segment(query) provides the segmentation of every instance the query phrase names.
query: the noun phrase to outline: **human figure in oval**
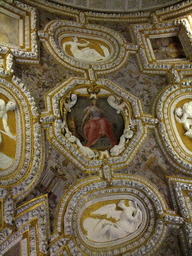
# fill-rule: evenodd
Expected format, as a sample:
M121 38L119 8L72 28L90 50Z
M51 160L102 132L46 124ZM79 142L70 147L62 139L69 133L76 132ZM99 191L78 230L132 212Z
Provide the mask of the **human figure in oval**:
M13 153L9 151L13 150L16 138L16 136L12 134L11 130L9 126L9 114L11 111L15 111L17 107L16 103L12 101L8 101L6 104L5 100L1 99L0 100L0 118L1 122L0 135L0 167L1 169L5 169L9 167L12 164L13 160ZM10 142L12 146L10 147Z
M82 121L82 125L84 126L84 135L87 141L86 145L84 146L89 147L90 147L94 144L102 137L107 136L110 140L112 147L117 144L114 138L112 127L111 123L107 119L103 110L98 106L96 98L92 100L92 105L87 107L84 111L85 111L85 114Z
M108 48L101 44L99 44L99 47L102 49L103 55L96 49L94 49L94 45L89 41L85 39L82 39L80 38L81 41L84 41L84 43L79 41L80 40L76 37L72 37L73 41L68 41L63 43L63 48L65 52L66 50L66 46L68 45L70 46L70 50L74 58L86 61L92 61L92 62L104 60L109 56L109 52ZM92 46L93 48L89 47Z
M126 206L125 200L121 200L116 204L110 204L100 207L97 211L92 212L93 218L86 218L83 223L83 227L87 232L87 238L95 242L107 242L122 238L136 231L139 227L142 221L142 213L138 206L136 202L129 200L129 206ZM116 222L109 220L108 219L112 218L116 220ZM116 210L117 206L119 210Z

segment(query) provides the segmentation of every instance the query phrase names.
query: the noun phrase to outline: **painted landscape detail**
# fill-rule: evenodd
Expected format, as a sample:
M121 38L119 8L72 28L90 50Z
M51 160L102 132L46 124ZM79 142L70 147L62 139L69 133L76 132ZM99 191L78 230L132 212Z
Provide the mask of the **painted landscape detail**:
M158 60L174 59L181 58L186 58L183 48L178 37L176 36L171 37L157 38L151 39L151 42L154 53L155 57Z

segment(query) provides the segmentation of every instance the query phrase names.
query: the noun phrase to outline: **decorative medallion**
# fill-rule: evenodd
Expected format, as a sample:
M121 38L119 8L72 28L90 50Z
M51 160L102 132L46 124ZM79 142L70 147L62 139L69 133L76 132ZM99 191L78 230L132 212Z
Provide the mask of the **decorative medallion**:
M31 63L39 63L39 52L37 38L37 18L36 9L30 6L25 4L18 1L14 1L14 7L12 6L10 0L9 3L5 3L1 2L0 13L1 24L0 37L0 54L4 54L6 55L11 52L16 59L20 62Z
M27 88L23 85L19 79L13 76L11 81L8 81L2 78L0 80L0 185L5 186L12 185L12 196L17 197L18 195L22 197L28 190L29 188L35 184L35 180L40 173L40 166L43 159L42 142L40 136L40 126L38 122L38 114L34 99ZM27 177L22 181L23 176Z
M52 21L45 26L44 31L40 33L41 38L49 52L52 54L55 59L68 68L75 70L73 71L83 72L88 69L92 68L99 74L101 74L114 71L119 68L127 61L129 52L128 51L129 46L127 44L125 39L118 33L106 27L90 24L84 24L75 22L63 21Z
M141 123L140 117L142 110L139 100L132 95L121 89L108 80L99 80L93 83L89 80L77 78L70 78L50 92L47 96L47 102L48 112L41 118L42 122L46 121L46 115L52 115L52 121L55 120L49 128L49 137L52 143L62 151L65 156L66 156L80 168L87 171L100 171L100 167L105 163L106 170L112 166L115 168L126 166L136 152L147 134Z
M161 95L157 101L156 106L157 116L161 121L158 127L159 129L158 136L160 139L163 150L168 158L170 162L174 167L178 168L184 172L191 173L192 163L192 100L192 88L179 88L179 86L175 85L166 88Z
M110 186L104 181L94 178L89 179L82 181L69 190L61 202L57 220L57 232L61 233L65 236L71 238L68 244L68 249L72 255L77 255L83 253L86 255L116 255L125 254L131 251L133 255L142 255L146 253L152 253L159 247L165 236L167 231L166 222L169 217L176 224L182 223L183 220L177 217L174 212L169 211L164 201L157 190L149 183L144 180L134 176L121 176L118 178L114 178Z

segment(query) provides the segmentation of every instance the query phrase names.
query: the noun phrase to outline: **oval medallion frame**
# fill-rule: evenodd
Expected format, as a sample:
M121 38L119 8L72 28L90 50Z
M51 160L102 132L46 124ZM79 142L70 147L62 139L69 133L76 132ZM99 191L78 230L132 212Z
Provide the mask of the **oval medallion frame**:
M44 30L44 34L43 41L46 47L50 53L59 63L72 70L83 73L90 68L92 68L99 74L103 74L112 72L118 69L127 61L129 54L127 43L125 39L117 32L109 28L97 25L89 24L84 24L75 22L63 21L52 21L45 26ZM66 47L62 47L64 43L67 44ZM98 54L101 58L100 60L97 58ZM71 50L73 45L76 49ZM92 56L92 60L90 60L90 56ZM89 61L85 60L89 58Z
M11 186L11 192L16 201L19 200L29 193L31 189L35 186L40 176L42 169L42 165L44 161L44 153L40 125L38 121L39 114L35 105L35 102L29 91L21 81L17 77L13 76L11 80L7 81L6 79L0 78L0 91L1 95L5 95L10 101L13 100L16 104L17 107L15 112L16 118L16 141L17 147L14 160L12 165L4 170L0 171L0 186L6 187L7 186Z
M68 244L68 249L72 255L84 254L89 255L128 255L130 252L134 255L140 255L155 252L165 238L167 230L166 224L164 223L163 216L168 210L166 203L154 186L153 186L147 181L136 176L126 175L120 175L118 178L114 178L109 188L108 183L97 178L92 178L83 180L67 191L60 204L60 209L58 210L57 217L56 229L58 233L71 238ZM120 200L134 200L142 212L142 222L137 230L131 234L108 242L96 242L92 241L86 237L86 233L82 229L81 220L84 212L90 207L98 209L104 208L106 202L109 204L115 204ZM88 209L88 211L83 218L85 219L92 215Z
M181 126L185 125L176 121L180 119L182 115L178 118L175 113L176 109L178 108L182 109L182 107L185 103L190 102L190 98L192 101L192 88L181 88L177 85L169 86L165 89L163 91L155 103L154 107L156 110L157 118L161 120L158 126L158 130L157 134L158 140L166 157L171 164L177 169L181 170L185 173L191 174L192 164L192 151L187 145L189 143L189 139L192 143L192 138L187 138L185 134L185 129Z

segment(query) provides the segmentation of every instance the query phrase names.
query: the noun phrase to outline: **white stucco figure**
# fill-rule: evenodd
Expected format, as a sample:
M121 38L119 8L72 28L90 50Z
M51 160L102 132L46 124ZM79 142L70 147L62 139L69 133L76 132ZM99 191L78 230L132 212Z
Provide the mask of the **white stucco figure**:
M80 151L87 157L91 159L96 158L99 156L98 152L95 151L87 147L83 146L79 139L77 138L73 135L72 134L69 130L65 121L62 124L62 129L64 129L66 133L65 136L71 143L76 144L79 150Z
M120 154L125 148L126 144L127 141L133 137L134 133L130 128L129 126L128 128L124 130L124 132L121 136L119 142L119 144L114 146L110 151L111 156L116 156Z
M0 144L2 140L1 132L2 133L3 133L10 137L11 138L15 140L17 138L14 135L13 136L8 125L8 117L7 112L10 111L15 110L17 106L15 102L11 101L10 101L6 104L4 100L0 99L0 118L2 118L3 127L4 131L1 130L0 133Z
M77 100L77 95L75 94L71 94L69 99L65 101L65 109L69 111L67 112L71 112L71 108L76 104Z
M128 208L125 204L125 200L121 200L116 204L109 204L100 208L92 213L95 218L86 218L83 223L83 227L87 232L87 238L95 242L107 242L122 238L136 231L139 227L142 221L142 213L137 204L133 201L129 201L129 205ZM111 220L107 220L111 218L117 221L116 222Z
M86 42L84 43L78 42L78 38L76 37L72 37L73 41L70 41L63 43L63 47L64 51L66 47L68 45L70 45L70 50L74 57L74 58L86 61L92 61L92 62L96 61L100 61L106 59L109 55L109 51L104 45L100 44L99 45L103 51L104 56L100 54L97 50L94 49L89 47L88 45L91 45L92 43L84 39L80 39Z
M185 135L191 138L192 138L192 101L189 102L184 104L183 104L182 108L180 107L175 109L175 117L177 122L179 123L183 123L183 126L185 130L186 130Z

